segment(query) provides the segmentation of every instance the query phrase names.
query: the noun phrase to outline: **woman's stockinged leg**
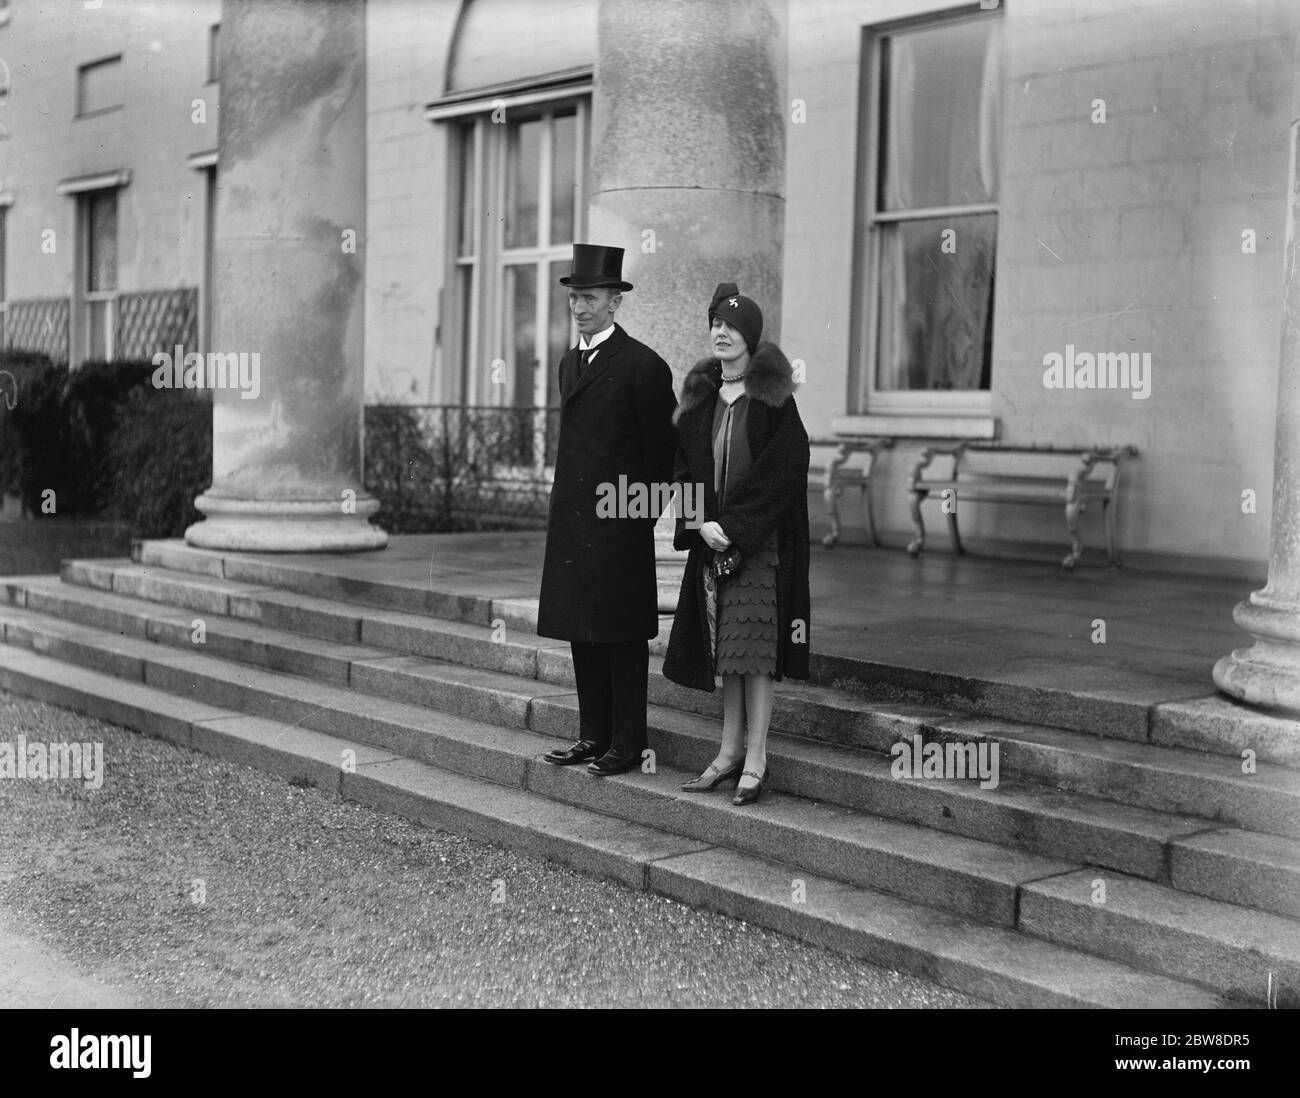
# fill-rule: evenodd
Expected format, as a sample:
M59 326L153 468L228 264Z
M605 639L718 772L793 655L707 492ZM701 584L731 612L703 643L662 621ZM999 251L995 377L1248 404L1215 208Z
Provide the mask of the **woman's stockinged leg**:
M745 694L742 675L723 674L724 713L722 739L717 756L702 775L682 785L682 789L689 792L708 792L716 788L720 782L733 780L738 776L745 757L745 725L746 709Z
M723 674L723 691L724 711L722 737L719 752L713 763L720 770L725 770L745 755L745 737L747 706L744 686L745 676L733 674Z
M744 676L744 699L747 722L745 771L763 775L766 771L766 742L772 713L774 694L774 679L768 674L756 673ZM743 775L738 786L742 789L752 788L758 785L758 779Z

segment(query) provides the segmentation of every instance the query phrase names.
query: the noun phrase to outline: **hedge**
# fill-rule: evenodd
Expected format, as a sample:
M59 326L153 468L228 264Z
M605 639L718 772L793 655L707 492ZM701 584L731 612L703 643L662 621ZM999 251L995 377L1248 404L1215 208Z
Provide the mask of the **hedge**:
M40 355L0 352L0 490L19 497L27 514L76 519L111 519L127 523L135 536L179 536L189 522L196 520L192 501L211 481L211 405L205 394L152 387L152 362L88 362L72 372Z

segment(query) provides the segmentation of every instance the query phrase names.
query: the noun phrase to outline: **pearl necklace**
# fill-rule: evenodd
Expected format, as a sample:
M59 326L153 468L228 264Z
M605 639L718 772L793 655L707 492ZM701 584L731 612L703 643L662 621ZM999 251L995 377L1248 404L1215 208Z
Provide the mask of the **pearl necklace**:
M724 374L721 375L721 381L724 383L735 383L743 380L746 374L742 373L733 377L729 377Z

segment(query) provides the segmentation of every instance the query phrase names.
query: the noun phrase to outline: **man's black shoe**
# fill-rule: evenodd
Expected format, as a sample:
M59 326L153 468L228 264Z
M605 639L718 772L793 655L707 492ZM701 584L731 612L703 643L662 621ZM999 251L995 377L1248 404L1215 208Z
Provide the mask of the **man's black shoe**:
M641 762L641 751L630 751L610 750L588 766L588 772L594 775L604 777L624 773L639 767Z
M598 757L604 754L594 741L582 739L564 749L555 749L547 753L544 758L547 762L561 766L574 765Z

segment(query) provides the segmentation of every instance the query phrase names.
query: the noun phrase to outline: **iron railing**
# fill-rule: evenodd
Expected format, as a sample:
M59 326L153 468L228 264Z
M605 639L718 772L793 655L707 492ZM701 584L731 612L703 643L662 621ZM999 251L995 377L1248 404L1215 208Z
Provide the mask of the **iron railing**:
M558 437L559 409L506 408L473 406L384 404L365 407L365 445L366 487L382 504L375 521L393 533L544 528Z

